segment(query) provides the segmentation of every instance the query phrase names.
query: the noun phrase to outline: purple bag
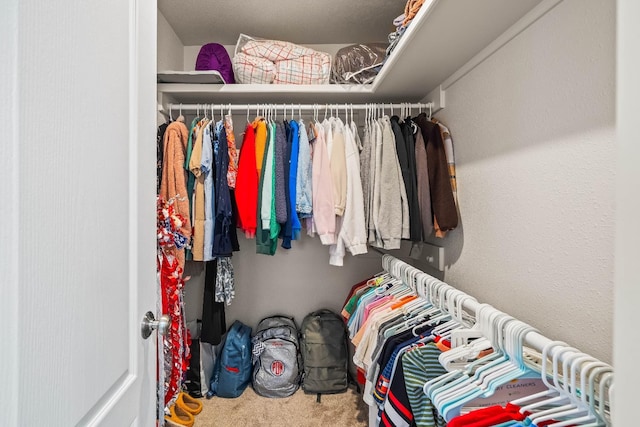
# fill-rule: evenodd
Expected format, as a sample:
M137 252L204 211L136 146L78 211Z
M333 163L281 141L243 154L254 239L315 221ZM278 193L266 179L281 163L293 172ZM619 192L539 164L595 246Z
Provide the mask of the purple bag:
M214 70L219 72L226 83L235 83L234 75L231 60L225 48L221 44L215 43L210 43L202 46L197 57L195 68L198 71Z

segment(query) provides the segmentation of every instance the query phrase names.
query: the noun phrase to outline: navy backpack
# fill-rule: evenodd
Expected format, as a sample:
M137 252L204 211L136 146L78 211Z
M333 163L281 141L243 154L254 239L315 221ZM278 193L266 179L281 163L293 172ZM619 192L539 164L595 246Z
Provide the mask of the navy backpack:
M214 395L225 398L234 398L239 397L250 383L253 369L252 360L251 328L236 320L227 333L223 346L219 356L216 360L207 398L213 397Z

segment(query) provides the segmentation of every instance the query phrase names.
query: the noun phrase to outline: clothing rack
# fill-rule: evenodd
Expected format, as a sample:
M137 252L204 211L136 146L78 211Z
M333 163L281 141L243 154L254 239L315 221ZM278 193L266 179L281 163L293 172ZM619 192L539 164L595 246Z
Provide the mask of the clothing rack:
M371 110L383 110L387 109L392 111L415 110L429 112L434 115L435 104L432 101L427 103L379 103L349 104L345 103L339 104L335 103L323 104L268 103L250 104L185 104L171 103L166 107L171 111L183 111L181 110L195 111L199 110L206 111L232 111L269 110L298 112L305 111L336 111ZM166 114L166 110L159 110L161 113Z
M387 273L409 286L420 296L427 299L434 305L439 304L441 308L452 314L450 305L443 303L442 298L453 291L457 294L462 307L466 313L476 314L481 307L489 305L479 303L476 299L433 277L411 265L388 254L383 254L382 259L382 266ZM533 330L526 334L523 345L539 353L543 353L544 349L550 346L556 346L569 348L569 345L563 342L551 340L537 331ZM613 368L609 365L583 353L580 354L598 363L613 372ZM575 355L580 352L573 348L574 356L564 353L560 356L559 361L564 362L563 356L567 355L566 359L576 358ZM608 381L609 396L611 395L613 388L613 379L612 374ZM418 286L420 282L429 284L427 286ZM434 299L434 294L440 295ZM437 288L437 293L433 290ZM608 402L608 397L604 397Z

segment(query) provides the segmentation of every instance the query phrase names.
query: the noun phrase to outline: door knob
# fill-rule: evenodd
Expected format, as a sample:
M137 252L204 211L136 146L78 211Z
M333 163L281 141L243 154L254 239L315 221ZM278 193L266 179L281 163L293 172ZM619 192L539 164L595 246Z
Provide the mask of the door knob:
M163 336L166 335L170 325L170 316L166 314L161 315L159 319L155 320L154 312L148 311L143 318L141 324L141 334L143 339L147 339L151 335L152 331L157 329L159 334Z

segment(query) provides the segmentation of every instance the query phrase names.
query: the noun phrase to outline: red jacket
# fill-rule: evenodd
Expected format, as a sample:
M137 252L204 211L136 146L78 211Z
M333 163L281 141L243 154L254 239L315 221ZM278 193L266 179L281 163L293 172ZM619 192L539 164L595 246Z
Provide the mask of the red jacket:
M247 238L254 238L256 233L257 223L257 210L259 178L256 164L255 129L250 123L246 128L242 146L240 150L235 194L238 211L238 225L244 232Z

